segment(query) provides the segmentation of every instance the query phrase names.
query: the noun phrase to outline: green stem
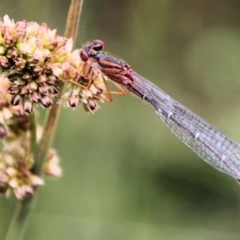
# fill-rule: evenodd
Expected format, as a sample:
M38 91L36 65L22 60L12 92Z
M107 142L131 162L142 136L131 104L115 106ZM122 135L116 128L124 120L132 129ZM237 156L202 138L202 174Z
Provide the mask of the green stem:
M60 105L57 103L60 98L64 88L64 83L60 87L58 98L55 103L50 110L47 115L47 119L44 127L43 136L38 146L36 146L36 134L35 123L32 123L36 120L32 118L30 120L32 125L31 132L34 135L31 140L31 149L34 153L36 162L33 168L33 173L41 176L43 166L45 161L48 149L51 143L61 110ZM31 197L27 198L22 201L17 201L15 209L5 240L22 240L29 217L32 210L33 205L36 198L36 192L35 195ZM79 20L81 13L82 8L83 0L71 0L70 10L69 8L67 23L65 33L66 38L72 38L75 43L76 36L77 36ZM35 150L32 149L36 147Z
M52 107L47 117L47 120L45 125L44 130L43 136L40 143L37 148L35 152L35 156L36 162L33 172L39 175L41 174L43 165L46 158L47 152L53 136L54 136L55 129L57 124L61 109L59 104L58 103L61 97L64 88L64 84L63 83L60 87L59 93L54 105ZM78 25L81 13L82 8L83 0L72 0L71 3L68 14L67 22L65 32L65 36L68 38L72 38L74 42L76 38L78 30Z
M17 239L17 235L19 234L19 228L18 219L21 212L21 209L20 202L17 202L16 204L15 211L12 218L7 234L5 240Z
M30 207L30 203L32 198L28 198L23 201L17 201L16 204L15 210L9 227L5 240L19 240L23 239L23 235L27 222L28 217L30 212L31 212L29 208Z
M46 158L47 152L51 143L55 130L57 124L61 109L59 104L55 103L59 101L64 87L63 83L60 88L59 94L57 99L56 100L51 109L48 113L46 117L46 122L45 124L42 138L39 144L36 148L35 153L35 161L36 161L34 166L33 171L36 175L41 175L43 166Z

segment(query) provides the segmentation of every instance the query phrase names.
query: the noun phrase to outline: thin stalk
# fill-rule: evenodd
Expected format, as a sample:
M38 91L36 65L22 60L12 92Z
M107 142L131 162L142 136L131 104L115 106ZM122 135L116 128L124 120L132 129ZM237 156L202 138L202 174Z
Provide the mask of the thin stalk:
M43 132L43 136L40 142L37 146L34 151L35 155L35 160L36 162L33 168L33 172L36 174L41 175L43 166L45 161L48 149L52 141L60 113L61 109L59 104L57 103L61 96L64 88L64 84L61 84L59 94L54 105L52 107L48 112L45 123ZM27 198L22 201L17 201L14 213L5 240L22 240L29 217L33 207L34 201L32 201L36 199L36 193L34 196ZM69 9L66 27L65 34L66 38L72 38L74 43L75 42L78 30L79 21L81 13L82 8L83 0L72 0ZM35 135L32 139L32 144L31 149L35 144L36 139L35 138L36 134L35 123L30 132ZM32 119L30 123L33 123Z
M35 152L35 154L36 164L34 168L34 172L37 174L41 174L42 169L46 156L48 149L54 135L55 129L57 124L61 109L61 107L58 103L61 97L64 88L64 84L63 83L60 87L58 98L53 105L48 114L46 122L43 133L43 136ZM68 38L72 38L74 42L76 38L78 30L78 23L79 21L82 8L83 0L72 0L71 3L68 14L67 22L65 32L65 36Z
M74 45L76 40L78 29L78 27L80 23L80 18L82 9L83 1L84 0L72 0L71 3L68 15L67 22L64 35L68 38L72 38L73 39L73 43Z
M17 202L16 203L15 210L11 220L11 222L9 226L8 232L6 237L5 240L16 239L17 239L17 237L20 231L18 223L17 225L16 223L20 217L22 205L20 201L19 201Z
M32 208L32 196L31 198L27 198L22 201L17 201L16 204L14 213L12 218L11 221L5 240L22 240L23 238L23 234L24 234L27 223L26 218L27 220L27 217L31 211L30 208Z

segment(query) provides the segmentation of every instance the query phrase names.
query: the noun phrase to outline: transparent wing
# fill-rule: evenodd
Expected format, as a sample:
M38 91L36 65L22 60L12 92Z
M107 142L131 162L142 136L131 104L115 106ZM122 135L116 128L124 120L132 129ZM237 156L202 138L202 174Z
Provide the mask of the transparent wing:
M133 75L133 80L128 90L136 94L150 104L163 121L178 138L195 152L199 156L208 163L217 169L235 178L240 179L240 145L236 142L225 135L220 131L204 120L187 108L176 101L151 82L134 72Z

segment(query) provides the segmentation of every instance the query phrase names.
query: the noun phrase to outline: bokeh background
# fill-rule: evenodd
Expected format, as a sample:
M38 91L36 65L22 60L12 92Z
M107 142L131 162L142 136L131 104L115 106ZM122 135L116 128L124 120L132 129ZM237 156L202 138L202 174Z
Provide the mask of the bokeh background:
M194 154L173 135L160 120L148 105L128 93L126 97L115 96L113 103L101 104L101 109L93 115L86 114L81 107L74 111L63 109L53 145L59 152L64 173L62 178L58 180L46 179L46 184L38 191L38 198L33 210L24 240L61 240L70 239L93 240L138 240L173 239L240 240L240 186L231 178L215 170ZM177 100L185 105L240 143L240 0L151 0L147 1L137 0L123 0L119 1L107 0L85 0L79 29L78 46L92 39L104 39L107 51L127 61L135 71L152 81ZM70 0L0 0L0 16L7 14L15 20L25 19L29 21L45 22L52 28L58 29L58 34L63 34ZM6 199L2 197L0 201L0 239L4 239L14 208L14 198Z

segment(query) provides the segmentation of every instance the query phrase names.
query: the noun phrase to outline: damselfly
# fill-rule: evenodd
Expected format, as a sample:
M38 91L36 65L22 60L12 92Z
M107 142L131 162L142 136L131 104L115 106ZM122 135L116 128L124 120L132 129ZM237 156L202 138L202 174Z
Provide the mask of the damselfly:
M80 56L83 61L83 63L84 67L82 68L83 74L85 77L81 79L86 79L88 80L87 83L82 81L77 84L86 89L89 89L91 86L95 78L96 79L99 75L99 71L89 59L88 55L85 53L89 52L92 45L91 42L84 47L84 50L80 50ZM108 86L107 82L104 76L104 74L101 78L105 86L105 93L106 93L108 97L107 100L105 97L103 100L111 102L113 100L112 95L114 94L121 95L125 95L125 91L124 90L118 83L112 82L115 87L118 90L116 91L111 91Z
M136 95L150 104L157 114L176 136L199 156L208 163L220 171L225 173L235 178L239 181L240 177L240 144L231 139L183 105L176 101L155 85L132 70L130 66L126 63L108 55L103 52L104 44L101 40L95 40L86 46L81 53L81 57L85 62L89 59L97 63L101 71L109 78L113 81L118 83L125 87L129 91Z

